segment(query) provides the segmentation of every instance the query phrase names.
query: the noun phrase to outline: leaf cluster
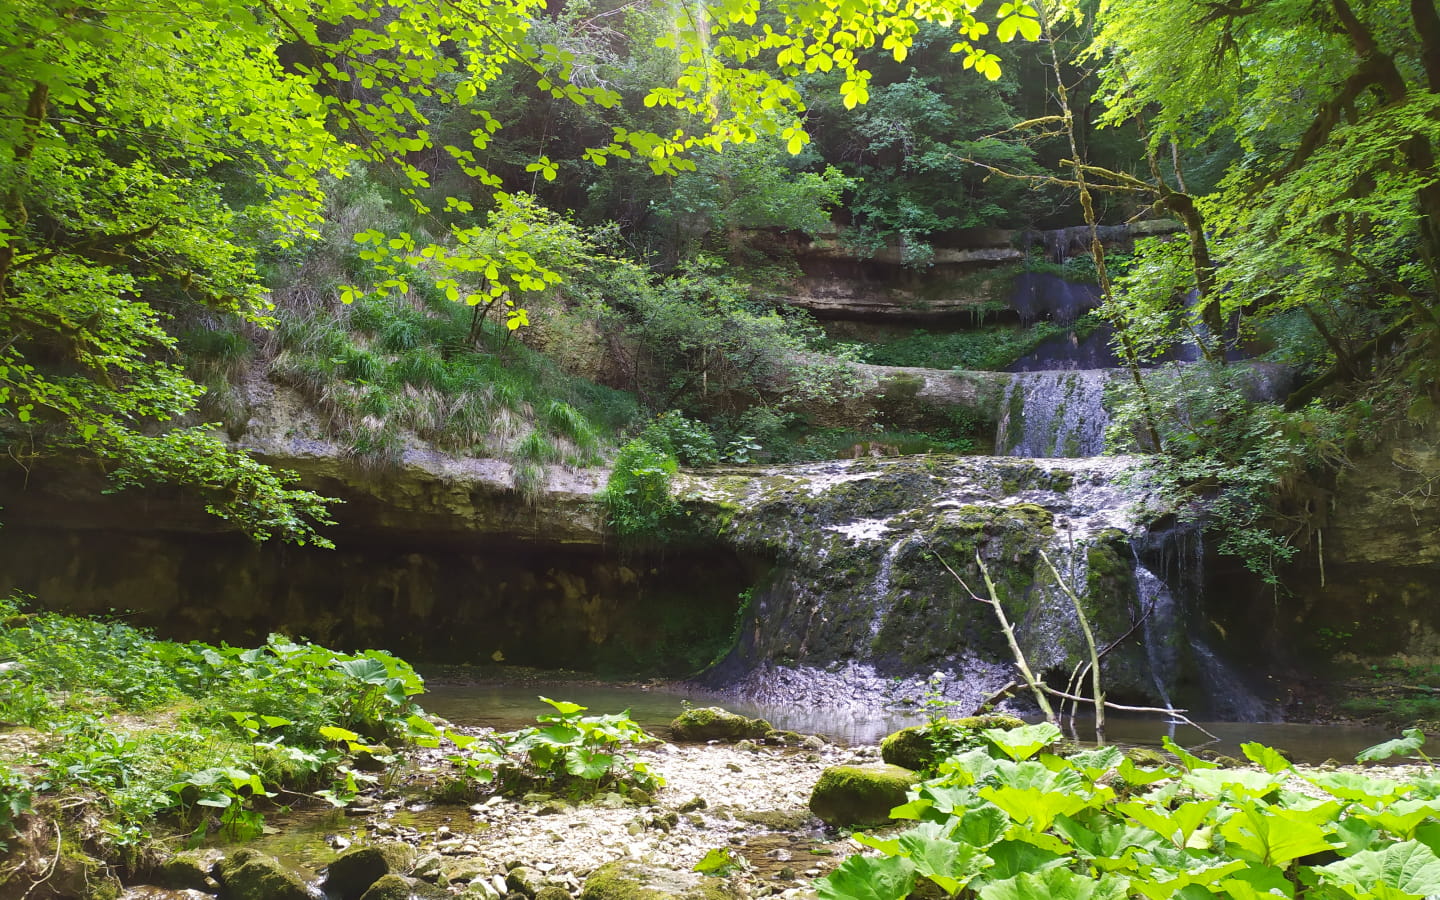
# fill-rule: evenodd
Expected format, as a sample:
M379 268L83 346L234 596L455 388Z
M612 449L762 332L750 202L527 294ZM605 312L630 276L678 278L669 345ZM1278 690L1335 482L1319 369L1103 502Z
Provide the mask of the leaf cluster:
M919 894L997 900L1043 897L1080 899L1141 897L1156 900L1220 897L1248 900L1274 896L1353 900L1421 898L1440 890L1440 783L1429 777L1406 783L1347 772L1301 773L1273 749L1249 743L1242 748L1256 768L1221 768L1166 742L1180 764L1153 768L1135 765L1118 748L1106 747L1061 757L1043 749L1061 734L1051 725L987 733L994 747L956 754L941 764L936 778L920 783L891 815L917 824L895 837L855 836L879 856L853 856L817 885L821 900L894 900Z
M467 776L483 783L498 782L502 789L513 791L533 788L567 792L573 796L592 796L604 790L639 790L651 792L664 784L664 780L628 752L630 747L657 742L631 718L628 710L613 715L583 716L587 708L574 703L541 697L555 711L537 716L538 725L484 740L451 732L448 736L462 752L450 758Z

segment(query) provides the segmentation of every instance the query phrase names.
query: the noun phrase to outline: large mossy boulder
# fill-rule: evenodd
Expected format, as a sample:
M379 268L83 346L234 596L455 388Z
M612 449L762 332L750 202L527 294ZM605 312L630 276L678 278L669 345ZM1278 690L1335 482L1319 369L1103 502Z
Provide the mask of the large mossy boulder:
M338 900L357 900L374 884L386 874L404 874L414 862L415 850L405 843L396 842L387 844L353 849L333 861L327 868L323 888L327 895Z
M718 707L690 708L673 720L670 727L673 741L717 741L762 740L775 729L765 719L745 717Z
M812 793L809 803L810 810L828 825L873 827L887 824L891 821L890 810L907 802L907 791L920 779L915 771L891 764L878 765L830 767L823 772Z
M1025 723L1016 717L1003 714L989 714L955 719L942 719L933 724L907 727L891 734L882 741L881 750L883 762L917 771L932 769L947 752L966 749L965 736L970 734L977 735L987 729L1008 729L1022 727ZM980 746L979 737L972 746Z
M311 900L311 896L300 876L288 869L275 858L251 849L239 849L217 864L215 872L222 887L222 897L226 900Z
M631 860L618 860L600 866L585 881L579 900L729 900L733 895L725 889L719 880L684 871L654 867Z

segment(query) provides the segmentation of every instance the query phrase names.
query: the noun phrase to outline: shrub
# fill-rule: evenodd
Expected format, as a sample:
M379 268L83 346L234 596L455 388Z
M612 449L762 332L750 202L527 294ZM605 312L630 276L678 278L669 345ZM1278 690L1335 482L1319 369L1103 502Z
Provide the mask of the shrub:
M637 438L624 445L616 456L607 484L599 498L608 510L610 524L620 533L628 535L648 534L660 535L666 519L678 512L678 505L670 494L670 480L679 467L676 458L643 438Z

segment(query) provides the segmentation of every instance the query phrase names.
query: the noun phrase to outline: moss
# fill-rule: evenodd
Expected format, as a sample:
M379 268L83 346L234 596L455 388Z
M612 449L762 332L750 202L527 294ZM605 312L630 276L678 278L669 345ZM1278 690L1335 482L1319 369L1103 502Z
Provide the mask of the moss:
M1023 726L1025 722L1013 716L1002 714L989 714L952 719L944 718L923 726L914 726L902 729L886 737L881 744L882 759L889 764L918 771L930 770L943 758L958 751L981 745L984 741L979 734L988 729L1009 729Z
M730 712L719 707L688 709L671 722L672 739L682 741L700 741L717 740L736 741L746 739L761 740L776 729L763 719L753 719Z
M1140 747L1133 747L1124 751L1125 755L1134 765L1149 768L1160 768L1169 764L1167 757L1158 751L1152 749Z
M619 860L598 867L586 880L579 900L728 900L732 896L717 883L688 873L656 869L629 861Z
M907 791L920 779L915 771L887 764L876 766L836 766L824 770L813 791L809 803L810 810L827 824L839 826L878 826L890 823L890 810L907 802Z
M236 851L217 865L216 873L228 896L243 897L247 900L310 900L310 896L302 879L273 858L252 849L242 849Z

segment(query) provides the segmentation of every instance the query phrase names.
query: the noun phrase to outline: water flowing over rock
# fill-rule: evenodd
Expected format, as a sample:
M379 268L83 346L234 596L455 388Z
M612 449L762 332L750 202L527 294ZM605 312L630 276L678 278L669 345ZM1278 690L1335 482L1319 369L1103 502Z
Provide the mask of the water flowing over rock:
M755 591L736 651L708 677L752 699L773 701L806 697L828 703L873 702L878 682L897 678L918 685L938 673L944 694L970 706L1014 677L1011 656L990 606L976 598L989 595L976 557L983 561L1032 669L1061 686L1087 654L1075 608L1046 561L1046 556L1076 593L1101 645L1118 644L1104 660L1105 681L1113 695L1164 703L1185 679L1181 666L1157 663L1138 627L1145 615L1133 547L1149 542L1146 511L1154 503L1141 478L1121 479L1134 460L1114 457L1046 460L932 456L822 463L691 479L683 492L694 510L721 508L720 529L739 549L775 560L771 577ZM1152 624L1152 639L1177 646L1187 640L1182 633L1158 634L1161 622L1174 631L1183 628L1182 616L1168 616Z
M1107 383L1119 374L1114 370L1058 370L1015 374L1006 390L997 429L996 452L1003 455L1042 458L1097 456L1105 450L1105 431L1111 419L1103 401Z

